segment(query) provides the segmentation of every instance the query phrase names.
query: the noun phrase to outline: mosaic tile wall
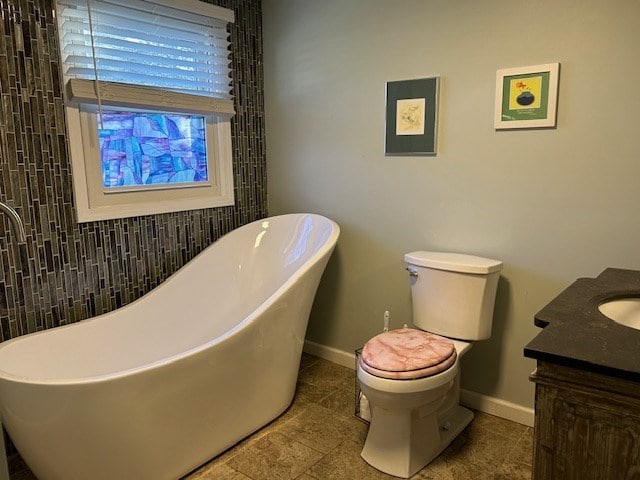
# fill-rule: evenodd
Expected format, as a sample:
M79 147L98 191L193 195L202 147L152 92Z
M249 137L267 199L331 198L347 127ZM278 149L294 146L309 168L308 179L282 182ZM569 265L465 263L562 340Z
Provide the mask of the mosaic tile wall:
M236 22L231 28L236 114L232 123L236 206L80 224L76 223L63 105L56 29L50 0L0 0L0 199L16 208L24 221L28 238L26 244L16 243L5 215L0 215L0 328L1 340L82 320L127 304L152 289L221 235L236 227L266 216L266 168L265 164L261 13L261 0L220 0L210 2L235 10Z

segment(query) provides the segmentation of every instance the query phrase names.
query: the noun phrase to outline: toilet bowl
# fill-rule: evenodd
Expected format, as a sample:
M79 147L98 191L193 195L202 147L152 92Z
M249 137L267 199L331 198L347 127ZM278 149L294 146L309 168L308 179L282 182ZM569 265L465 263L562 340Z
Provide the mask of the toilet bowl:
M383 333L366 342L357 369L357 377L363 394L367 398L371 411L370 427L361 455L366 462L382 472L402 478L409 478L434 459L473 420L473 412L459 405L460 389L460 359L471 347L471 341L487 338L490 334L497 283L502 262L469 255L419 251L404 255L410 274L415 328L405 328Z
M457 358L451 367L441 372L427 377L408 380L401 380L382 378L369 373L359 364L357 374L361 390L368 400L371 410L371 420L370 427L361 456L369 464L382 472L402 478L409 478L434 459L466 427L473 417L473 412L459 405L459 380L460 376L459 363L461 357L471 346L470 342L454 341Z

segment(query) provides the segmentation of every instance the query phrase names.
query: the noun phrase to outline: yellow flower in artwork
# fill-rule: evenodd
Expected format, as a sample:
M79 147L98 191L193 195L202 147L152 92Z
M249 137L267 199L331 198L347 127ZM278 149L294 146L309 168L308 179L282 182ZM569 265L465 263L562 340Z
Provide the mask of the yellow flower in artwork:
M511 79L509 83L509 110L533 109L541 107L542 95L542 75L535 75L530 77Z

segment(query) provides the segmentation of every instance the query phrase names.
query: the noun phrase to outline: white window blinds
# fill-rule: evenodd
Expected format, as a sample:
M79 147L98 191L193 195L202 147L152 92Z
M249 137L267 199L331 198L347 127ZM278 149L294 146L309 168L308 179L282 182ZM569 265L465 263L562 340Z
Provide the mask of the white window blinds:
M98 102L127 106L174 107L178 109L233 114L227 23L233 21L233 11L195 0L58 0L58 18L61 41L61 52L68 92L72 101L93 103Z

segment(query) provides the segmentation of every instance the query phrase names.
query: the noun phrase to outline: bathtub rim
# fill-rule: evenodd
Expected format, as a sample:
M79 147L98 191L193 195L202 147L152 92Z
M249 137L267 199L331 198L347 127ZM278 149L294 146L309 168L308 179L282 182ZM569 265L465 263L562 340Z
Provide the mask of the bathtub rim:
M142 301L145 296L160 286L174 280L181 270L222 239L242 228L257 223L277 218L292 217L302 218L307 217L320 218L328 222L331 229L329 235L322 245L282 284L246 317L233 327L222 334L197 346L143 365L104 374L65 379L46 379L17 375L0 368L0 381L6 381L23 384L57 386L65 386L89 384L105 382L144 373L160 366L170 365L181 360L198 354L222 342L231 336L249 327L277 298L301 277L305 274L322 258L326 255L330 255L335 247L340 233L340 227L336 222L329 218L319 214L309 213L289 213L261 218L236 228L223 235L207 246L196 255L157 286L140 297L126 305L102 314L72 323L54 328L56 330L82 326L100 320L118 310L125 310ZM46 329L41 331L29 333L0 343L0 350L7 348L12 344L36 335L45 334L54 329Z

